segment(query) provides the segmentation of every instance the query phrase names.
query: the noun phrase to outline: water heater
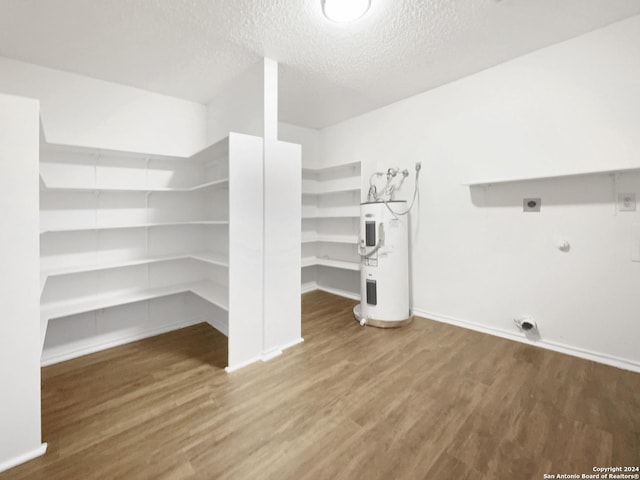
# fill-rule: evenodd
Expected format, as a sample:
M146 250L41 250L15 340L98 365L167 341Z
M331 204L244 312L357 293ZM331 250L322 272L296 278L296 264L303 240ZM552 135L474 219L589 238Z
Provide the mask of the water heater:
M398 215L393 212L401 210L406 211L406 201L401 200L363 202L360 207L360 235L358 249L361 259L361 303L354 308L354 314L360 323L385 328L403 326L411 321L409 298L409 254L408 215Z

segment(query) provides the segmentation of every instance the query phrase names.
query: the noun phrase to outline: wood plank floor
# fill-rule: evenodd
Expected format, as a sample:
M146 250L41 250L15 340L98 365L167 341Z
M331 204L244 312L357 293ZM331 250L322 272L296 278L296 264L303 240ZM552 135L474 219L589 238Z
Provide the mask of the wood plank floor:
M542 479L544 473L592 473L592 467L640 464L640 375L420 318L403 329L389 330L359 327L350 314L354 302L318 291L303 296L303 332L305 342L268 363L260 363L229 375L224 372L227 339L207 325L199 325L52 366L43 369L43 439L50 443L47 455L1 474L0 479L157 479Z

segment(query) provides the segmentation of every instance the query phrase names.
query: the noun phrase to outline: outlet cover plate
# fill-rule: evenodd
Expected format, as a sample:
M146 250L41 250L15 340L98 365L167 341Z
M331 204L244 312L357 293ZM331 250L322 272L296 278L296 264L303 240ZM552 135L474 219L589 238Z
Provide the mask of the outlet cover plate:
M526 198L524 199L523 200L523 211L526 212L540 212L541 206L541 198Z

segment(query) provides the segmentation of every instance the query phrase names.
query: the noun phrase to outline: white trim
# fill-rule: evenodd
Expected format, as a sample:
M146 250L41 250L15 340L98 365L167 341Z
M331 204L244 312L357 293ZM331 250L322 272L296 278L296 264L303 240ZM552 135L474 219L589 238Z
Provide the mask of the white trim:
M413 309L413 314L420 317L477 331L538 347L562 353L622 369L640 373L640 362L589 350L545 340L531 341L525 337L512 332L493 327L483 325L473 322L426 311L419 309Z
M356 293L340 289L318 285L318 290L333 294L358 301L360 300L360 295Z
M274 348L269 351L262 354L261 359L264 363L272 359L281 355L282 355L283 351L279 348Z
M233 366L229 366L224 369L228 374L239 370L243 368L259 361L266 362L282 354L284 350L285 350L303 342L305 340L301 337L294 341L277 348L273 349L268 352L263 353L261 356L252 358L248 360Z
M281 346L280 349L283 351L288 349L294 346L304 342L304 338L300 337L300 338Z
M210 323L202 317L197 317L190 320L168 324L163 326L149 329L143 331L132 335L128 335L104 342L91 344L86 344L82 346L47 355L46 349L43 353L41 359L41 366L44 367L68 360L97 352L143 339L205 322Z
M229 336L228 333L228 317L226 321L216 317L217 318L213 318L206 320L206 324L207 323L214 328L227 337Z
M0 463L0 472L3 472L24 463L34 459L40 456L44 455L47 449L47 443L42 443L41 445L34 449Z
M259 361L262 360L262 356L258 356L249 359L245 361L232 366L228 366L224 368L227 373L231 373L234 372L243 368Z
M313 281L312 282L308 282L301 285L301 294L303 294L311 292L317 290L318 288L317 282Z
M300 338L276 348L275 348L268 352L263 353L262 358L262 362L266 362L278 356L282 355L283 351L288 349L294 346L304 342L304 338L300 337Z

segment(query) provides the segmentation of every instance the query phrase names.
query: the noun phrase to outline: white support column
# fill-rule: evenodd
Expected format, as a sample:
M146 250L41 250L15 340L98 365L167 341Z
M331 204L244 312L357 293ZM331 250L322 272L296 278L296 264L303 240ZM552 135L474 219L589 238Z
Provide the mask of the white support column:
M261 358L265 360L279 354L284 349L301 341L300 273L301 259L301 146L278 141L278 62L265 57L233 81L208 106L208 140L213 142L233 132L245 135L230 138L230 271L229 372ZM250 136L261 137L260 154L261 166L239 165L237 161L249 161L255 153L255 149L245 151L236 159L236 152L250 145ZM256 332L260 335L259 347L256 351ZM259 173L260 185L253 182ZM241 185L241 189L234 192L234 185ZM233 254L245 250L249 255ZM257 238L255 234L258 225L261 230ZM259 243L260 251L251 251ZM241 183L233 178L242 178ZM251 177L251 185L246 184ZM259 255L259 265L255 262Z
M40 343L39 284L39 103L35 100L0 94L0 206L0 293L0 472L43 454L47 445L41 443Z
M253 136L231 133L229 137L229 258L229 298L228 373L261 359L263 339L263 221L262 203L263 199L263 138Z
M264 331L264 359L268 359L279 354L284 349L301 342L301 286L300 282L301 268L301 145L265 139L265 208L264 212L265 234Z
M278 140L278 63L271 59L263 58L264 78L263 113L264 117L263 127L265 140Z
M278 141L278 63L269 59L264 59L264 251L264 328L263 359L268 359L278 355L286 348L301 342L301 288L300 284L301 264L301 146Z

